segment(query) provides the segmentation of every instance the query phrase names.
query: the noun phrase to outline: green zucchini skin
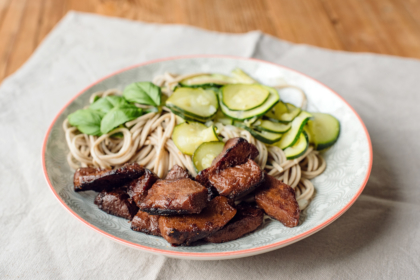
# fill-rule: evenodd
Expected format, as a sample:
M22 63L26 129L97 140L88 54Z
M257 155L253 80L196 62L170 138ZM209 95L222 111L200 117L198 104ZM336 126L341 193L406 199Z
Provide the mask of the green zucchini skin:
M268 144L273 144L277 142L281 139L282 135L283 134L278 134L278 136L278 137L274 139L270 139L265 137L259 132L252 129L251 127L247 126L241 122L235 121L234 122L234 126L244 129L251 133L251 135L261 142ZM273 134L277 134L277 133L271 133Z
M266 102L270 95L270 92L266 89L264 89L264 86L257 84L230 84L228 85L224 85L224 86L220 88L220 91L219 102L222 102L224 106L225 106L231 111L249 111L257 108ZM227 104L225 95L227 90L232 87L254 87L258 86L262 89L260 90L265 90L265 94L267 94L267 96L261 101L254 106L250 108L244 109L237 109L233 108Z
M184 154L189 155L193 155L194 151L203 143L213 141L220 141L218 136L214 125L208 127L201 123L195 122L186 122L175 126L172 133L172 139L174 143L180 151ZM203 132L207 132L204 135Z
M219 88L225 85L221 84L219 84L211 83L195 85L188 85L180 83L179 85L182 87L193 88L201 88L206 89L215 88Z
M323 150L329 148L337 142L341 132L341 125L339 121L335 117L330 114L322 113L312 113L314 117L308 122L307 126L307 130L310 135L311 142L314 146L316 150Z
M286 156L287 159L290 160L297 158L305 154L309 147L309 141L307 133L303 130L299 136L300 139L302 136L306 144L304 148L305 149L298 150L293 153L288 155L288 149L290 149L295 148L292 146L290 147L285 150ZM294 144L298 143L299 139L298 141Z
M291 123L302 111L301 109L289 103L285 103L288 109L288 113L286 114L291 114L289 113L294 112L294 117L292 114L292 118L287 119L289 120L279 119L282 117L276 117L273 113L269 112L263 117L273 122L281 123L286 124Z
M279 96L277 92L277 95L271 94L270 95L266 102L260 106L254 109L247 111L232 111L227 108L223 103L219 101L222 112L227 116L232 119L239 121L241 121L254 118L255 117L259 117L263 115L267 112L274 106L276 105L279 100ZM267 102L271 102L266 105L265 105ZM219 96L219 100L221 99L221 96Z
M175 91L168 99L165 103L167 107L172 108L181 113L195 119L200 120L208 120L214 117L217 112L219 108L219 101L217 91L210 89L194 89L180 88L179 91ZM203 98L210 98L210 103L208 107L212 109L212 105L215 110L212 114L204 115L198 115L197 112L192 112L185 108L181 108L182 106L186 107L190 109L196 109L193 102L197 102L196 97L199 96L207 96ZM201 104L195 104L201 108L206 107ZM180 102L179 97L182 101L187 100L189 101L185 103Z
M203 155L208 155L208 153L206 153L206 149L211 151L214 155L213 160L223 149L225 144L221 141L213 141L209 142L205 142L200 145L194 152L192 158L193 165L197 173L207 168L208 167L202 166L202 159ZM211 161L210 163L209 167L211 165Z
M272 128L268 127L268 125L264 125L264 122L271 122L267 120L262 120L260 124L259 125L255 125L255 128L258 130L263 130L268 132L277 133L283 133L281 134L288 132L291 128L290 122L289 124L281 124L276 122L272 122L274 126L275 125L284 125L289 128L286 128L280 131L279 130L275 130Z
M312 116L311 114L305 111L301 111L301 113L294 119L292 123L292 127L289 131L284 134L283 133L283 138L275 145L279 146L283 150L294 145L299 138L300 133L302 132L305 126L308 121ZM285 141L289 140L286 138L288 137L292 139L287 142Z
M202 75L182 80L179 84L183 87L197 88L212 87L220 87L224 85L233 83L234 79L231 77L221 74L204 74ZM206 80L213 80L213 82L198 83L200 82L197 82L200 78L205 81ZM191 84L190 80L196 80L196 82ZM214 81L218 81L222 83L220 83L214 82Z
M178 106L173 106L168 104L166 105L171 111L171 112L187 121L190 121L204 123L212 119L210 118L206 119L200 118L196 116L191 116L184 113L186 112L179 111L177 107Z

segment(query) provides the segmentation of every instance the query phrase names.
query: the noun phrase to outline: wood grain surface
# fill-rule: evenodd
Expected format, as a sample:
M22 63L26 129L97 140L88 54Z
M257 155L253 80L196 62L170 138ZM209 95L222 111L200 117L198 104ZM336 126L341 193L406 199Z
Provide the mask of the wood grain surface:
M291 42L308 44L331 49L359 52L370 52L416 58L420 58L420 0L0 0L0 81L18 69L28 58L43 39L59 20L70 10L94 13L148 22L174 24L172 23L186 24L216 31L237 33L258 30Z

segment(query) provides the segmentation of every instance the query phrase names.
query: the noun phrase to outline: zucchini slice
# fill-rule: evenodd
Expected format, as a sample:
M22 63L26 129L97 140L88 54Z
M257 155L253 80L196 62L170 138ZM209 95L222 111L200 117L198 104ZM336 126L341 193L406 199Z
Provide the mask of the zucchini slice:
M195 169L197 173L211 166L212 162L215 157L221 153L224 147L224 142L218 141L215 141L211 142L205 142L200 145L194 152L193 156L192 157L192 161Z
M179 150L183 153L187 155L193 155L194 151L203 143L213 141L219 141L218 137L216 133L216 129L214 125L207 127L203 124L195 122L191 122L189 123L183 123L176 126L173 131L172 135L172 139Z
M304 132L306 131L302 131L300 134L298 139L294 145L285 149L284 151L287 159L289 160L297 158L303 155L307 150L309 146L308 138L306 133Z
M253 84L258 82L252 78L242 70L239 68L235 68L231 73L231 74L236 81L237 83L246 84Z
M235 81L235 79L231 77L221 74L205 74L197 76L190 78L185 79L181 81L180 80L180 85L184 87L203 87L220 86L232 83L236 82Z
M173 113L177 116L185 120L186 121L199 122L204 123L208 121L209 119L200 118L196 116L191 116L186 114L186 112L183 112L179 111L177 107L167 106L172 112Z
M262 116L263 115L273 107L279 100L279 96L278 91L270 87L262 86L266 88L270 93L266 101L260 106L256 108L246 111L233 111L231 110L222 103L224 102L220 102L220 107L223 113L229 117L235 120L243 120L250 119L256 117ZM222 97L220 91L219 94L219 98L221 99Z
M291 124L278 123L267 120L262 120L253 125L257 130L266 131L276 133L284 133L290 130L291 128Z
M216 114L213 120L216 123L222 123L224 125L233 125L233 119L230 118L226 116L219 110Z
M283 150L289 147L294 145L298 140L300 135L303 130L304 127L307 122L312 116L311 114L305 111L302 111L291 123L291 129L287 132L284 134L280 141L275 144Z
M178 111L187 115L201 119L209 119L217 112L218 108L218 101L217 96L214 90L210 89L192 88L177 88L174 92L168 99L166 102L166 106L174 108Z
M231 85L226 85L221 88L221 102L228 108L232 111L248 111L252 109L256 108L262 105L267 99L270 93L266 88L260 85L256 84L229 84Z
M282 105L278 105L276 106L265 115L270 120L274 122L285 123L289 123L295 119L300 113L302 110L298 107L294 106L293 104L287 103L286 103Z
M248 126L241 122L236 121L235 120L234 125L238 127L246 130L251 133L251 135L261 142L268 144L273 144L277 142L282 138L283 134L274 133L266 131L257 131Z
M309 120L307 124L307 129L309 133L311 141L314 145L317 150L322 150L327 148L333 145L338 139L340 132L340 122L336 118L329 114L323 113L312 113L313 119Z

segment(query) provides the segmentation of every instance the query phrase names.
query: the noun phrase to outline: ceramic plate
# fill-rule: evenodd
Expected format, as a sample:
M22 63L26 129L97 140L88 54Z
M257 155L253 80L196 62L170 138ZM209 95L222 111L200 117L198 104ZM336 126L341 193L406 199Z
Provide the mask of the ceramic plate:
M49 186L58 200L69 212L86 225L113 240L137 249L176 258L212 260L244 257L259 254L280 248L305 238L327 226L344 213L355 201L362 191L369 177L372 161L372 150L369 135L361 119L343 98L324 85L309 77L288 68L261 60L219 56L190 56L157 60L133 66L108 76L91 85L77 95L64 107L53 121L45 137L42 154L44 173ZM306 92L308 99L308 110L329 113L340 119L342 129L338 142L324 154L327 164L327 168L324 173L313 180L316 190L315 197L302 214L300 225L294 228L288 228L276 221L269 221L256 231L237 240L220 244L206 244L188 247L172 247L162 238L132 231L127 220L106 214L93 203L95 195L92 191L75 193L72 184L73 173L66 161L67 149L62 123L71 112L86 106L90 95L95 92L112 88L122 89L128 84L139 81L151 81L153 77L166 71L182 74L197 72L211 72L228 74L237 66L264 84L269 85L276 85L283 81L301 88ZM285 92L285 97L294 95L289 92Z

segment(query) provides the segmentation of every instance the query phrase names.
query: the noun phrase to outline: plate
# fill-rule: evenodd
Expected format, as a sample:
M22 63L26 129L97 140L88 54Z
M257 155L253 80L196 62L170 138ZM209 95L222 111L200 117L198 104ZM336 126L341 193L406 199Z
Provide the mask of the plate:
M80 92L62 109L53 121L46 134L42 152L42 162L45 176L51 190L60 203L74 216L87 226L113 240L137 249L170 257L199 260L214 260L238 258L265 253L291 244L309 236L330 224L345 212L355 201L361 193L369 178L372 162L372 147L367 129L358 115L342 97L321 83L303 74L285 67L261 60L223 56L189 56L156 60L129 67L112 74L96 82ZM69 114L87 105L90 95L95 92L112 88L122 89L128 84L139 81L151 81L154 76L167 72L182 74L198 72L213 72L229 74L237 66L266 85L277 85L283 81L301 88L307 93L309 111L318 111L332 114L340 120L342 129L338 142L323 154L328 166L324 173L313 180L316 190L316 194L308 207L302 212L300 225L294 228L288 228L276 221L269 221L256 231L237 240L220 244L208 244L186 247L172 247L163 238L132 231L127 220L106 214L93 203L95 195L92 191L77 193L73 191L73 172L66 162L67 149L62 123Z

